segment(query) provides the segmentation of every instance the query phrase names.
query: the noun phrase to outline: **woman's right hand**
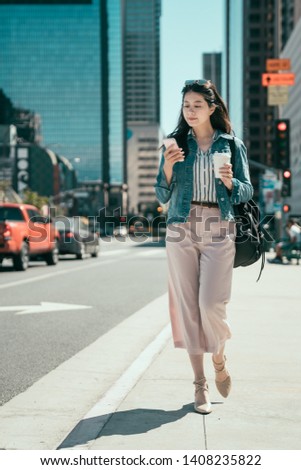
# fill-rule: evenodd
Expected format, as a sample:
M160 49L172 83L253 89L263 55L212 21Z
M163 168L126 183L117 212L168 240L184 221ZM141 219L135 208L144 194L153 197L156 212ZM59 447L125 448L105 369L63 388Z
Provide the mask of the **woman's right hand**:
M165 159L164 166L167 169L172 169L173 165L177 162L183 162L184 160L184 154L183 150L174 144L172 144L167 148L163 154Z

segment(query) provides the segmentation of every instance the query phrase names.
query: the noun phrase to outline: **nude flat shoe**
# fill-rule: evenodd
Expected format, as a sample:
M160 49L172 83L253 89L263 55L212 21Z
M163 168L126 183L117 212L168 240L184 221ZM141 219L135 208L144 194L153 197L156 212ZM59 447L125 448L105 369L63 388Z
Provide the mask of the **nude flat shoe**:
M197 381L192 382L195 386L195 397L194 410L199 413L204 414L208 414L212 412L208 389L208 385L205 377Z
M225 398L227 398L230 392L232 384L231 378L229 373L226 367L226 356L224 356L224 361L220 363L215 362L213 358L212 359L215 371L215 380L216 386L220 394ZM220 377L221 373L225 374L226 372L227 376L223 381L219 380L219 375Z

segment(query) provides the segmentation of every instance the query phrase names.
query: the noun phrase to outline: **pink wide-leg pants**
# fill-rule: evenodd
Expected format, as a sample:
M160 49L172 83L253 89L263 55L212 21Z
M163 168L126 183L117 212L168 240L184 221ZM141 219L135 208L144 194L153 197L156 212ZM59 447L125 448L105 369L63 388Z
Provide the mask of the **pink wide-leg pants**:
M169 224L167 227L166 244L168 267L169 308L174 342L175 347L185 348L189 354L202 354L206 352L217 354L231 335L230 327L226 315L226 305L230 300L233 265L235 250L235 223L221 220L219 209L192 205L188 221L184 223Z

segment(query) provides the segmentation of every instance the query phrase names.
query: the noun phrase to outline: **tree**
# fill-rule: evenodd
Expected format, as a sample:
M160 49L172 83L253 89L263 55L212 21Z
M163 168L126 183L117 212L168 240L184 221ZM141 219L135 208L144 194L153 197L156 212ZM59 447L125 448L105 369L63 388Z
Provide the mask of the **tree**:
M42 209L42 207L49 204L49 198L44 196L41 196L37 193L30 190L25 190L24 193L23 199L23 203L28 204L35 205L38 209Z

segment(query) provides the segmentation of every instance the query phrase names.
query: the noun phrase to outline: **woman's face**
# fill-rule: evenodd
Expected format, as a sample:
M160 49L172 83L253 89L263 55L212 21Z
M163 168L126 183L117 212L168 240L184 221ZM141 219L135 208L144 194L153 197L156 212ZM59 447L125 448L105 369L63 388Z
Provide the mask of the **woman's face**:
M207 102L201 94L193 91L189 91L184 95L183 106L182 104L183 115L188 125L193 128L198 127L209 122L210 122L210 117L216 108L213 104L210 108Z

